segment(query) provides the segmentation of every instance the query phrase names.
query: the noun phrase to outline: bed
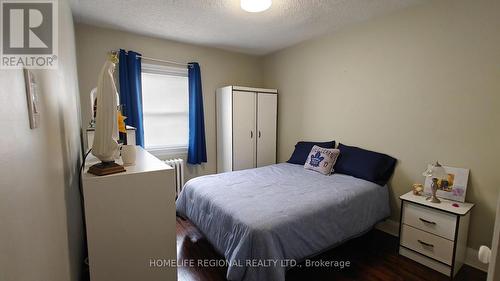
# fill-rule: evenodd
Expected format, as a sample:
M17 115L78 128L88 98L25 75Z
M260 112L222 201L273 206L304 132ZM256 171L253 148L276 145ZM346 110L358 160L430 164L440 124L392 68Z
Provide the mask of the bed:
M262 281L269 280L284 281L286 271L294 261L300 261L318 254L345 241L363 234L368 231L378 222L389 216L388 188L368 181L341 174L334 174L327 176L305 169L299 165L283 163L259 168L199 177L187 182L176 203L178 213L186 217L196 225L218 252L224 256L228 263L227 280Z

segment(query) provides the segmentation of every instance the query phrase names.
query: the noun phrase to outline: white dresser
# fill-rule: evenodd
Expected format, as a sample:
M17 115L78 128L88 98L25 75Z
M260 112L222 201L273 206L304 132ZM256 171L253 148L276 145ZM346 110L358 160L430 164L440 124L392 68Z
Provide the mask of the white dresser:
M410 192L400 196L401 201L400 242L399 253L448 276L454 277L464 263L467 245L470 212L474 205L470 203L464 203L441 199L442 203L432 203L425 200L426 196L417 196Z
M277 115L278 97L276 89L267 89L236 86L227 86L216 90L217 126L217 173L260 167L276 163Z
M96 163L96 159L88 161L82 178L85 203L85 211L91 281L109 281L113 280L126 281L172 281L176 280L176 267L150 267L150 259L176 260L176 236L174 170L141 148L137 146L137 159L135 166L126 166L126 172L105 176L96 176L86 172L89 166Z

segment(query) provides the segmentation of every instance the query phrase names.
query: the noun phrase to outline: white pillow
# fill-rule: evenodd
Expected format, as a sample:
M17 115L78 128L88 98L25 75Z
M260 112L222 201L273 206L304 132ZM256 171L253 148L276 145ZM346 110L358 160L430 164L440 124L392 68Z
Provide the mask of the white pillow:
M323 148L315 145L311 150L303 168L319 172L325 175L330 175L333 171L333 167L340 153L340 149L335 149Z

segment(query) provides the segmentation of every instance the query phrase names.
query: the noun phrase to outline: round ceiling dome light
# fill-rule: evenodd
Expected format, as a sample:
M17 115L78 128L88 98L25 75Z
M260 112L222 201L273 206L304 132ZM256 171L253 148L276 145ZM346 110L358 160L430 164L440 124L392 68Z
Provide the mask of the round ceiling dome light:
M241 8L246 11L249 12L255 13L264 11L270 8L271 4L272 4L272 0L241 0Z

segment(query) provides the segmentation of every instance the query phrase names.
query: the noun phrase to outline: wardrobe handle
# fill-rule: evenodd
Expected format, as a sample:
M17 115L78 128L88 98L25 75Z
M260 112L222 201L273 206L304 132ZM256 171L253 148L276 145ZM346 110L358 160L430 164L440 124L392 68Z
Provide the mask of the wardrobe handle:
M250 137L253 138L253 131L250 131Z
M258 137L261 138L261 131L259 129L258 133Z
M435 245L424 242L420 240L417 240L419 243L423 245L428 247L432 247L433 249L434 246Z

